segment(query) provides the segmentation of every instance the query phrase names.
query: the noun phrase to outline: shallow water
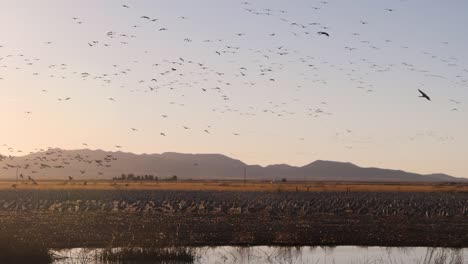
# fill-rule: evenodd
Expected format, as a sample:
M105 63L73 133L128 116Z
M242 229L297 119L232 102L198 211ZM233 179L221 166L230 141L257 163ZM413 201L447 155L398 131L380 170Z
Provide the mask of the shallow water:
M209 264L235 264L266 264L283 263L300 264L304 263L323 264L417 264L430 264L435 263L446 264L468 264L468 249L427 248L423 247L413 248L371 247L342 246L334 247L272 247L261 246L257 247L212 247L192 248L198 259L192 263ZM102 264L111 262L105 262L97 261L96 257L103 249L85 249L77 248L75 249L52 251L56 255L64 258L53 262L56 264ZM147 261L145 262L124 262L127 263L160 263L162 262Z

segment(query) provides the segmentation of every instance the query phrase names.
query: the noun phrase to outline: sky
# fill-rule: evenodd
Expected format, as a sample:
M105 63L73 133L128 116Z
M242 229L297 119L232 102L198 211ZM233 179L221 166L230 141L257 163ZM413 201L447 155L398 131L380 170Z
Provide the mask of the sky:
M468 107L468 37L466 33L468 3L464 1L409 0L401 1L366 0L348 1L280 1L276 0L222 1L85 0L81 1L61 0L0 0L0 117L3 125L0 131L0 154L18 156L49 147L69 149L87 148L140 153L181 152L186 153L221 153L251 164L265 165L283 163L302 166L319 159L352 162L361 166L400 169L420 173L442 172L461 177L468 177ZM432 101L419 97L418 88L428 94ZM329 37L317 33L327 32Z

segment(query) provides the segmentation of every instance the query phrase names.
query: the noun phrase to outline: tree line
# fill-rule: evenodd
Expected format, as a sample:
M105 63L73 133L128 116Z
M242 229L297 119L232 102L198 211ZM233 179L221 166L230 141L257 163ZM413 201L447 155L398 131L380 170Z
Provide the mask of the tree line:
M126 181L177 181L178 179L176 175L174 175L170 177L165 178L161 178L161 179L157 176L151 175L153 174L136 175L133 173L131 173L127 174L123 173L119 176L121 177L113 177L113 180Z

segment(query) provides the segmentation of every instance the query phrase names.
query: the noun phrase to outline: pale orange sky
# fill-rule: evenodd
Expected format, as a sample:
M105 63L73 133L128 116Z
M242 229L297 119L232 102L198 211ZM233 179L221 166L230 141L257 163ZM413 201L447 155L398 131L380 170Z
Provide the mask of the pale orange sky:
M222 153L251 164L287 163L293 165L305 165L317 159L348 161L359 165L399 169L421 173L442 172L468 178L468 118L465 105L468 101L468 36L460 36L459 26L467 23L465 3L441 3L434 1L392 2L393 14L386 11L387 6L373 1L316 3L305 1L251 1L248 6L238 2L205 1L195 4L190 1L129 1L125 2L105 1L0 1L0 117L3 124L0 135L1 154L21 155L40 148L57 147L68 149L83 148L86 142L90 148L116 151L115 145L121 145L123 151L139 153L159 153L169 151L192 153ZM432 98L431 102L418 98L418 89L426 91ZM331 37L318 36L316 31L328 31Z

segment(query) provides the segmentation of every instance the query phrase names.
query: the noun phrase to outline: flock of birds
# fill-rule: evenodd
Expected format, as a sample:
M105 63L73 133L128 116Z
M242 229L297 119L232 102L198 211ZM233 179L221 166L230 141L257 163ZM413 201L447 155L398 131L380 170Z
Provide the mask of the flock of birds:
M48 170L54 169L56 170L65 169L66 166L71 166L78 167L80 176L90 177L103 176L104 174L103 169L112 167L112 163L118 160L113 154L102 154L100 158L96 158L96 155L91 156L87 154L73 153L75 154L64 153L65 150L48 148L50 149L39 149L28 157L22 158L18 163L18 158L10 155L6 156L0 155L0 162L4 163L3 170L14 170L16 173L17 180L19 180L24 184L28 184L38 185L38 184L34 176L46 174ZM66 176L66 181L72 181L76 178L72 175ZM97 170L97 174L87 175L88 171L91 167L92 172ZM17 188L18 184L13 184L12 187ZM88 184L84 181L84 185Z
M196 93L209 99L213 103L207 106L212 112L222 114L229 113L248 118L268 115L274 117L292 118L300 113L287 108L302 100L298 98L282 101L269 101L264 105L252 105L246 108L238 107L232 101L241 100L232 90L240 85L254 90L257 86L276 83L283 73L288 71L289 64L302 68L301 77L318 86L327 86L328 80L320 75L319 66L330 68L345 76L351 86L368 94L378 91L376 85L366 79L366 74L357 70L357 66L364 66L366 71L376 73L386 73L398 67L431 78L445 79L445 77L406 61L398 65L380 63L362 56L352 57L341 66L325 60L306 55L287 45L261 49L247 46L242 40L249 35L243 32L233 32L231 39L219 38L198 39L188 36L180 40L190 49L192 44L197 43L221 60L225 61L233 71L205 61L195 60L181 56L152 62L150 66L154 75L134 81L127 76L138 76L136 66L145 63L139 60L129 61L127 65L109 64L110 72L103 72L78 70L68 62L49 63L37 56L30 56L23 54L2 54L6 47L0 45L0 68L29 73L34 76L62 80L70 79L91 82L97 86L127 88L129 92L146 94L171 93L177 92L179 97L169 102L170 105L181 108L186 106L186 98ZM70 165L72 161L81 164L92 164L98 167L108 167L117 159L110 154L98 160L79 155L71 156L53 148L43 149L32 159L24 159L22 164L15 164L14 159L23 152L5 144L10 156L0 156L0 162L5 170L19 169L30 175L20 174L24 180L37 185L33 175L44 169L60 169ZM288 38L298 39L318 37L333 41L333 28L323 22L311 21L306 23L297 21L285 10L276 10L269 8L256 8L254 1L240 3L240 8L249 15L272 19L288 27ZM111 49L115 46L129 46L140 37L138 27L152 27L159 38L164 38L164 32L171 31L171 27L159 18L148 14L141 14L133 19L134 23L126 30L109 30L99 39L87 40L80 44L91 49ZM429 52L423 51L424 56L458 71L454 84L460 87L468 87L467 69L460 65L456 58L443 58ZM378 45L377 41L371 41L357 31L349 33L353 40L342 48L352 54L358 50L368 50L382 53L385 48ZM329 101L324 99L318 105L304 109L304 115L314 118L325 118L333 115ZM213 134L213 125L197 126L199 133L209 135ZM326 1L319 1L316 6L310 6L312 11L319 12L330 4ZM86 25L86 19L78 16L70 18L71 22L79 27ZM421 89L415 89L415 96L431 101L431 97ZM64 103L74 100L72 96L56 97L57 102ZM450 111L458 111L462 101L449 99L454 106ZM266 37L276 38L285 32L265 32ZM184 131L194 130L192 124L180 124L180 129ZM110 93L106 101L113 104L120 100ZM363 28L372 22L363 19L358 22ZM128 10L133 8L131 4L120 4L121 9ZM398 11L392 7L381 11L391 14ZM136 133L140 132L140 128L130 126L129 132ZM170 118L170 114L162 113L158 116L163 120ZM298 84L291 92L298 92L305 88ZM189 17L181 16L177 19L182 22L190 21ZM238 131L232 131L230 135L238 137L243 134ZM246 55L250 59L248 65L241 62ZM159 131L159 136L164 137L168 136L167 131ZM46 41L42 45L53 46L55 41ZM389 45L394 42L387 38L383 43ZM27 115L33 114L32 110L28 109L23 112ZM0 82L8 77L0 73ZM345 130L342 134L352 134L352 130ZM123 146L116 143L115 148L121 150ZM49 89L42 89L43 94L49 94ZM87 170L81 169L81 175L85 174ZM142 50L143 54L148 54L149 50ZM74 176L70 175L67 179L72 181ZM401 49L411 49L407 45ZM88 144L82 143L87 148Z

